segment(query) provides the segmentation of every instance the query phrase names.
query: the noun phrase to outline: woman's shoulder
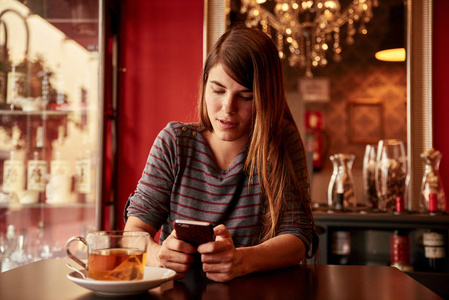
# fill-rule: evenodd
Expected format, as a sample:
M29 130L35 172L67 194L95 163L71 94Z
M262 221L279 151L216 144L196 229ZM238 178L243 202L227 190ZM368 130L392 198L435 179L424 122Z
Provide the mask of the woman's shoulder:
M170 121L172 122L168 122L162 133L164 136L161 137L162 140L171 140L167 143L169 143L176 147L180 153L188 154L188 157L192 157L208 151L207 144L202 136L201 132L205 130L205 127L199 123L187 123L175 121Z
M205 130L205 127L199 123L185 123L176 121L172 121L167 123L166 127L161 131L159 135L159 139L169 141L178 145L192 145L194 146L200 144L205 144L201 132Z
M195 135L205 129L200 123L185 123L177 121L170 121L166 126L163 131L167 131L176 135L177 136L190 135L197 136Z

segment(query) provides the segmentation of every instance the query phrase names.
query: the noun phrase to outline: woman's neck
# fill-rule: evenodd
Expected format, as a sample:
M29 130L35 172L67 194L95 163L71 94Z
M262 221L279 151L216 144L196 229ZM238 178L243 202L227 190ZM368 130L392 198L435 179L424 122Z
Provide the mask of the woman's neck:
M201 133L203 135L204 139L213 153L215 162L218 167L223 170L226 170L230 168L235 159L248 142L248 140L228 141L224 141L217 138L212 132L206 130Z

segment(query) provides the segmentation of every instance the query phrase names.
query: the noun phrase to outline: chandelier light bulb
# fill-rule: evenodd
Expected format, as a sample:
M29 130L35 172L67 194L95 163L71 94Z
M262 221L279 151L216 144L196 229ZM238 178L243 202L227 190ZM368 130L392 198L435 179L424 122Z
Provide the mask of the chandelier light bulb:
M335 8L339 7L339 3L338 3L335 1L329 0L331 1L325 1L324 6L328 9L337 9Z
M300 7L302 8L302 12L305 11L306 11L312 8L313 6L313 1L309 1L311 0L307 1L301 1L301 3Z

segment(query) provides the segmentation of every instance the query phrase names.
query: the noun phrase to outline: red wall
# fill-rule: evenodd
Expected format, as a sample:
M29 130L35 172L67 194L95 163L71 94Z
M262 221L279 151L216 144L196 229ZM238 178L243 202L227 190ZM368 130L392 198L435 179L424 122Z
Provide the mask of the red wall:
M196 121L196 102L202 67L203 13L203 0L180 0L158 1L128 0L121 1L120 50L120 68L126 68L126 72L120 73L118 119L120 130L118 136L118 164L116 169L118 175L116 217L118 229L123 227L123 209L128 197L134 190L143 170L151 146L159 131L170 121Z
M449 35L448 31L449 25L449 1L445 0L434 0L434 29L433 78L433 121L434 143L434 148L441 151L443 155L440 167L440 174L443 180L445 187L446 198L449 198L449 85L448 81L449 77L448 73L449 67Z

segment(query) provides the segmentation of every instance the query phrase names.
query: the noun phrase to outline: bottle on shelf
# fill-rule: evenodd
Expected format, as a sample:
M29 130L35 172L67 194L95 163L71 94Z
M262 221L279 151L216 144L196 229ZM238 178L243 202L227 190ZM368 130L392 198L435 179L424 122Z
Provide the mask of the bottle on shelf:
M407 213L405 209L404 199L405 198L401 196L397 196L395 200L395 209L394 214L398 215L402 214L406 214Z
M48 170L48 164L46 158L46 154L44 134L44 126L38 126L36 130L36 141L35 148L31 152L31 156L28 162L27 183L28 197L21 198L21 202L25 204L36 203L43 203L45 200L46 183Z
M7 83L6 102L10 109L15 109L16 105L19 107L20 100L27 97L27 88L26 84L27 80L27 68L25 60L21 60L19 55L17 59L13 59L17 62L11 64L11 68L7 75Z
M50 172L49 181L46 187L46 202L51 204L62 203L66 203L70 201L71 178L70 171L70 164L68 160L64 159L61 149L64 143L65 139L65 127L62 125L58 127L58 138L53 148L52 154L52 158L50 164Z
M26 230L23 230L19 236L17 238L16 246L10 256L10 259L14 267L18 267L29 263L32 261L32 257L28 252L28 241L27 234Z
M334 207L336 211L343 211L344 209L344 192L343 183L339 181L336 185L336 198L335 205Z
M438 272L440 273L447 272L447 263L446 252L447 242L446 244L447 236L444 232L433 230L423 233L424 254L428 265L427 264L428 271L433 272Z
M12 135L13 147L10 152L10 156L8 160L5 160L4 164L3 173L3 192L8 196L7 198L9 202L14 203L19 202L19 199L25 188L25 155L24 151L20 145L20 130L17 125L12 128Z
M63 69L60 62L57 64L56 75L56 98L54 102L50 104L52 110L64 110L64 109L67 104L67 97L65 93L66 87L65 88L65 83L63 77Z
M42 220L38 222L37 227L37 236L34 243L33 247L34 249L34 260L38 260L52 258L53 256L50 239L49 238L47 233L46 235L46 229L44 225L44 222Z
M413 267L411 264L411 253L410 249L411 249L410 237L407 231L396 230L390 238L390 265L399 269L406 272L410 272L413 271Z
M351 236L349 231L336 231L332 233L331 256L330 262L333 264L345 265L349 263L349 258L351 250Z
M83 145L81 150L76 161L75 170L75 181L76 183L75 188L78 195L78 202L83 203L88 203L93 201L92 196L92 182L93 184L92 160L90 148L87 137L84 137L82 143Z
M8 225L6 235L6 239L3 248L3 257L0 271L3 272L11 269L17 267L17 266L14 262L11 257L11 255L16 247L17 239L16 233L16 229L14 225Z
M438 202L438 195L435 193L429 193L428 196L428 214L434 216L438 215L442 215L444 213L439 209Z
M0 45L0 109L6 109L7 107L6 103L7 83L7 75L9 67L8 59L7 54L8 56L6 45ZM4 23L3 26L5 26Z

